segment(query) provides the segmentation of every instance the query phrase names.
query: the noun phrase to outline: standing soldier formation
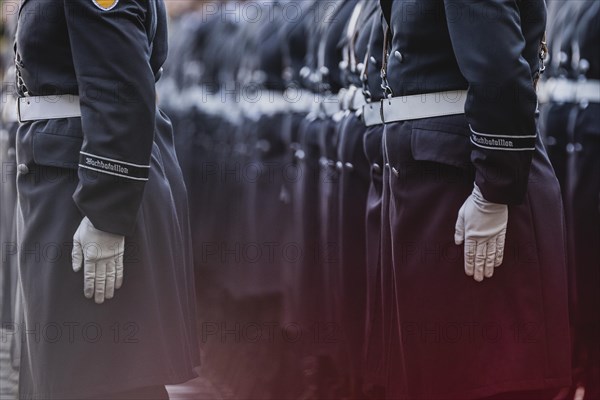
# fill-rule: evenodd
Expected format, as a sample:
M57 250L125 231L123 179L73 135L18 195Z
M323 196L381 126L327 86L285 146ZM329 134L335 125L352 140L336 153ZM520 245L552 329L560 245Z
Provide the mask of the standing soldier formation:
M181 383L198 364L196 342L203 344L202 372L236 398L345 399L590 399L600 397L600 254L600 181L597 174L599 79L598 39L600 7L596 1L549 1L548 15L545 1L369 0L179 1L25 0L21 6L16 39L20 128L16 131L20 282L23 310L9 317L12 325L24 316L20 393L23 398L165 398L164 384ZM127 327L134 321L138 344L103 342L59 345L34 340L29 332L38 324L72 322ZM52 260L32 258L31 247L48 241L69 243L69 251ZM3 258L3 287L15 291L15 269ZM169 56L166 60L165 2L171 14ZM59 96L58 105L28 106L41 96ZM3 182L2 207L17 199ZM90 242L112 256L92 258ZM2 241L16 231L2 220ZM74 385L68 377L82 375Z
M591 399L600 397L600 306L600 206L600 186L598 156L600 149L600 55L596 48L600 35L600 3L580 1L571 2L551 1L549 5L547 69L539 93L541 108L540 127L552 162L561 185L566 217L569 273L568 280L570 292L569 298L572 348L573 385L568 397Z

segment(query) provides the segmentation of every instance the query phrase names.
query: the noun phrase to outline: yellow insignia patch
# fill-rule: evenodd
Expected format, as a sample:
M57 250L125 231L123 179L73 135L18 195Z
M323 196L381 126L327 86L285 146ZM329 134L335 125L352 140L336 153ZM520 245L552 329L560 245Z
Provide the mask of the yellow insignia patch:
M119 1L120 0L92 0L95 5L99 8L104 11L108 11L112 9L116 6Z

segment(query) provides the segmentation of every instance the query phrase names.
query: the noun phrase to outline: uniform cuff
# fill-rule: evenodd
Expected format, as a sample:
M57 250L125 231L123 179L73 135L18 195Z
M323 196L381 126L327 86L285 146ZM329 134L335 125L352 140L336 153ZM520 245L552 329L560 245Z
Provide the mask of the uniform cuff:
M150 165L141 165L105 157L82 151L81 150L80 155L79 167L100 173L115 176L126 179L144 182L148 180Z
M535 150L535 146L537 135L504 135L484 133L474 130L472 126L470 126L471 134L470 138L472 143L476 146L487 150L510 151L531 151Z

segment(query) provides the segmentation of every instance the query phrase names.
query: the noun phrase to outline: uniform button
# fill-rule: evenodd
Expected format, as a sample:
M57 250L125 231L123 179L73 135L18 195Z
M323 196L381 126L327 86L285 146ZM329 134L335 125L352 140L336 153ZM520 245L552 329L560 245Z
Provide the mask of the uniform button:
M321 66L319 70L320 72L323 76L327 76L329 73L329 69L325 66Z
M404 57L400 51L396 51L395 50L394 55L399 61L401 64L404 60Z
M299 73L302 78L307 78L310 74L310 68L307 66L303 66L299 72Z
M588 60L586 59L581 59L579 62L579 69L580 73L584 74L587 73L590 68L590 64Z
M282 73L282 78L287 81L293 79L294 75L294 69L290 67L288 67L284 69Z
M344 166L342 162L340 161L339 160L336 164L336 169L341 172L342 171Z
M568 57L567 53L566 53L562 51L559 54L559 62L562 64L566 63L568 61Z
M349 171L353 171L354 169L354 167L352 163L347 162L346 164L345 162L345 168L349 170Z
M363 63L359 63L357 66L357 68L358 72L362 73L364 70L364 65Z
M376 64L376 60L374 56L371 56L370 59L369 59L372 64Z
M400 174L399 175L399 170L393 167L392 170L393 174L398 178Z
M381 174L382 170L381 166L379 164L375 163L372 166L373 171L377 174Z
M19 164L17 167L17 172L21 175L25 175L29 173L30 172L28 166L24 164Z
M582 147L581 143L568 143L566 149L567 153L571 153L569 154L580 152L583 150L583 145Z
M568 143L570 144L567 144L566 149L567 153L574 153L574 145L572 143Z

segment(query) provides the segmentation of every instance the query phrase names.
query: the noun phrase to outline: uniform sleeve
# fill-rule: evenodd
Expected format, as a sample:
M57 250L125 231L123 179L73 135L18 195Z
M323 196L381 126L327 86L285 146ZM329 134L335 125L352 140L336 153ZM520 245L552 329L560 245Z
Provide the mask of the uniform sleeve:
M150 65L150 46L146 29L146 18L150 18L147 0L118 0L112 9L102 10L94 0L64 0L68 31L79 91L82 116L83 143L80 155L79 172L79 184L73 196L75 202L83 214L89 218L97 229L126 236L133 233L144 190L149 174L149 167L154 134L156 100L154 75Z
M537 100L530 67L523 56L525 44L517 2L513 0L445 0L445 4L448 28L457 61L461 72L469 84L468 96L465 108L466 116L470 125L473 148L471 159L476 169L476 182L487 201L505 204L518 204L522 202L526 192L529 172L536 139L536 128L535 115Z

